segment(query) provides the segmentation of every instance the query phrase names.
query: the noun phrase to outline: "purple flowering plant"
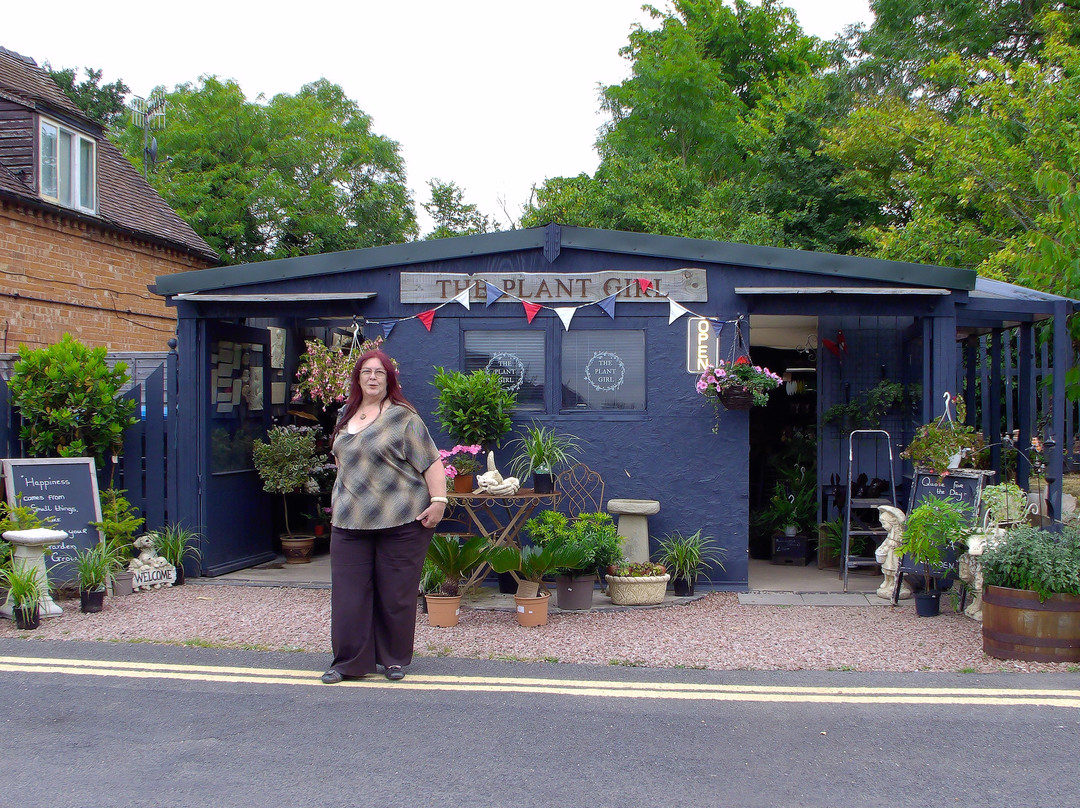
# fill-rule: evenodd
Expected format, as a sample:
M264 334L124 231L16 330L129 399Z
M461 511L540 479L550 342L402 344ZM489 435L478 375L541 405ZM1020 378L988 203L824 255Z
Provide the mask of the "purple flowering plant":
M744 355L731 362L720 359L716 365L707 365L697 381L696 389L700 394L713 400L714 405L719 402L719 397L723 392L731 390L743 390L751 393L754 406L765 406L768 402L768 394L782 383L781 377L767 368L755 365Z
M379 349L384 340L381 336L372 340L366 340L354 349L355 353L332 349L320 340L306 340L306 352L299 357L292 401L299 402L307 398L325 408L346 402L349 392L351 374L357 357L370 350Z

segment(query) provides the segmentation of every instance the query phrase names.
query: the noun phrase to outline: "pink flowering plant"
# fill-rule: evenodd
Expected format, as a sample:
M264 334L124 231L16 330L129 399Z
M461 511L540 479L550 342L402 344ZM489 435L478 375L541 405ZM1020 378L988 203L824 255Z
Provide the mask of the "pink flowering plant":
M334 350L320 340L306 340L306 352L299 358L294 389L293 402L303 401L305 396L325 409L333 405L344 403L348 396L351 374L357 357L370 350L379 348L384 341L381 336L371 340L367 340L354 349L355 353Z
M443 462L447 478L452 479L460 475L474 474L480 470L480 463L478 456L482 450L481 445L462 445L458 444L449 450L440 450L439 454Z
M708 399L718 414L721 403L721 395L728 391L742 390L751 393L753 406L762 406L768 404L768 394L782 383L781 377L767 368L752 364L748 357L741 356L730 362L722 359L714 366L710 364L701 374L696 385L697 391Z

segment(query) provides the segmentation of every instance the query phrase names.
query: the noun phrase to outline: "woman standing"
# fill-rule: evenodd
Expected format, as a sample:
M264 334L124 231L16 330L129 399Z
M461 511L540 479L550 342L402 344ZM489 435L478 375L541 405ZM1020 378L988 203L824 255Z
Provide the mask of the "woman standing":
M376 350L363 353L353 370L349 396L332 436L332 451L338 468L332 499L331 562L331 635L334 661L321 680L328 685L374 673L381 664L388 679L400 680L412 658L419 582L426 549L447 505L445 474L436 446L414 407L402 396L397 370L386 353Z

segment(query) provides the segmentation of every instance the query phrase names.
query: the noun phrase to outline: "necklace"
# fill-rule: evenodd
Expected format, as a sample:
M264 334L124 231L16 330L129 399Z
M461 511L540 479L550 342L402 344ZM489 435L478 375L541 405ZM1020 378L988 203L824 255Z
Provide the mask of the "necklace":
M367 416L368 415L361 410L359 412L359 417L361 421L366 420ZM379 406L376 414L381 411L381 403Z

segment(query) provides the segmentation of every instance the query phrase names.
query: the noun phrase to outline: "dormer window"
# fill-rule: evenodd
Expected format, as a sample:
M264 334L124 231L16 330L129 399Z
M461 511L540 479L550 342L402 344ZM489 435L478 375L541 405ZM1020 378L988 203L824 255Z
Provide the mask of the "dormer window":
M41 119L39 143L40 169L40 183L39 192L42 197L63 206L93 213L96 208L96 141L51 120Z

